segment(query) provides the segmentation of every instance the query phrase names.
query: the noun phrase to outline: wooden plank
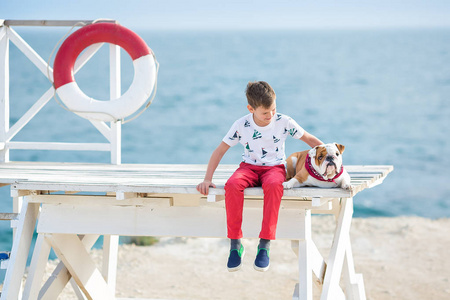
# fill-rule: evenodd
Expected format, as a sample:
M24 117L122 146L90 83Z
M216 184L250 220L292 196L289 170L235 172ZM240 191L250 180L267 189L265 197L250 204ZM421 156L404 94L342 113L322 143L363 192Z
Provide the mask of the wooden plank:
M74 150L87 151L110 151L110 144L106 143L74 143L52 142L8 142L6 146L10 149L35 150L59 150L70 151Z
M18 220L19 214L17 213L0 213L0 220Z
M198 194L195 187L203 178L206 167L205 165L146 165L132 164L118 165L58 163L9 163L0 165L0 182L7 184L16 183L15 188L41 190L52 190L98 192L149 193L184 194ZM352 197L361 191L378 183L392 170L392 166L382 166L375 168L379 171L383 169L382 173L374 172L374 166L348 166L360 174L351 180L354 185L353 192L337 188L321 188L305 187L285 191L284 197L308 197L345 198ZM211 195L224 195L223 185L237 166L231 165L224 165L218 167L214 181L218 188L209 190ZM262 188L250 188L245 191L246 197L257 196L262 196ZM365 167L369 173L363 175Z
M219 237L226 238L226 216L225 209L218 207L180 207L176 206L165 207L129 206L75 205L65 204L43 204L37 229L38 233L105 234L131 236L171 236L202 237ZM300 233L299 227L294 225L299 223L299 210L291 209L280 210L277 234L277 239L299 239ZM249 238L258 238L262 219L261 209L253 207L244 208L242 228L245 236Z
M5 36L6 38L6 34L7 30L6 27L2 27L3 23L3 20L0 19L0 40L2 40Z
M347 243L345 254L343 270L343 276L344 280L347 299L358 300L366 300L366 298L363 278L362 274L356 274L354 264L352 251L351 244Z
M110 290L102 275L82 243L76 235L64 234L52 234L46 236L47 241L51 244L54 251L70 272L77 283L89 299L114 299L114 292Z
M182 207L161 207L117 206L67 205L63 204L59 205L43 204L37 232L54 233L99 234L134 236L181 236L226 237L226 227L225 210L214 208Z
M11 252L11 256L8 268L6 273L4 285L0 299L18 299L27 259L31 243L37 217L39 210L39 204L29 203L25 202L23 205L19 221L19 226L16 232Z
M50 277L44 285L41 290L39 294L38 299L43 300L47 300L56 299L61 293L65 287L72 277L62 261L60 262L55 269ZM86 235L82 236L79 236L79 238L82 242L86 250L90 250L98 239L100 235Z
M44 93L38 101L34 103L30 109L24 114L22 116L11 128L8 132L7 135L7 140L8 142L33 118L48 102L52 98L54 94L54 90L52 86ZM7 146L9 147L12 146L8 143L7 142Z
M121 73L120 48L119 46L110 44L109 46L110 60L110 100L118 99L121 95ZM115 122L110 122L111 132L111 163L115 165L121 165L121 138L122 122Z
M62 26L66 27L73 26L82 26L93 23L95 21L93 20L4 20L4 25L9 26ZM117 21L113 20L109 20L105 19L101 21L104 22L114 23Z
M350 244L349 234L353 211L353 204L352 197L348 199L343 199L341 205L341 211L340 211L334 236L333 241L328 260L327 268L324 281L322 294L320 300L332 300L336 299L336 295L340 289L339 283L341 276L346 247L349 242Z
M0 99L2 99L0 102L0 143L4 144L6 141L6 136L9 129L10 115L10 102L9 87L10 83L9 76L9 39L7 33L7 27L2 26L0 29L0 37L1 35L0 43ZM2 147L0 154L0 162L4 163L9 161L9 149Z
M118 257L119 235L104 235L103 246L103 255L102 274L105 280L111 291L116 291L116 281L117 269Z
M312 243L311 232L311 210L304 210L300 212L301 226L301 237L299 241L299 250L298 254L299 270L299 299L306 300L312 300L312 292L313 288L312 281L312 262L311 257L312 253L310 244Z
M98 195L32 195L26 198L29 200L27 201L35 203L52 204L59 205L57 204L76 205L99 205L106 206L104 205L121 206L142 206L144 205L151 208L156 207L168 207L172 206L171 199L162 197L154 198L132 198L121 201L118 201L115 196L111 195L106 196Z
M44 235L38 233L38 235L32 257L32 259L25 286L23 294L23 299L37 299L45 271L45 269L50 252L51 248L49 244L45 240Z
M52 69L48 67L47 63L30 45L23 40L23 38L18 35L12 28L8 28L8 36L10 39L15 45L47 78L48 73L52 73Z
M187 171L190 174L197 172L204 172L206 168L206 165L177 165L173 164L163 165L154 164L150 165L130 164L125 164L118 166L113 165L93 164L60 163L41 163L31 162L23 163L11 162L11 163L0 164L0 170L16 169L17 170L21 169L25 171L29 171L33 170L39 173L46 172L47 170L62 171L64 170L72 172L82 171L87 172L100 172L104 171L111 172L132 172L135 174L138 172L150 173L148 172L156 172L160 174L171 172L171 174L179 174ZM360 168L358 174L354 174L354 176L364 176L368 174L372 177L374 175L380 175L391 170L388 165L387 167L374 173L368 169ZM219 166L217 170L218 174L225 173L230 174L234 171L236 166L232 165L222 165L224 166Z

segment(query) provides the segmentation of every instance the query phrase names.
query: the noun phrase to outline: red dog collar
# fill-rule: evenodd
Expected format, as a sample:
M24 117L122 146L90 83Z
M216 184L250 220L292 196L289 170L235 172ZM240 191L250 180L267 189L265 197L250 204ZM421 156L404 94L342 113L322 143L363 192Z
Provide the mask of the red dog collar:
M313 167L311 163L311 158L308 154L307 157L305 161L305 166L309 174L316 179L322 181L330 182L334 182L336 185L335 179L336 179L343 173L344 169L343 164L338 174L336 174L336 176L331 179L324 179Z

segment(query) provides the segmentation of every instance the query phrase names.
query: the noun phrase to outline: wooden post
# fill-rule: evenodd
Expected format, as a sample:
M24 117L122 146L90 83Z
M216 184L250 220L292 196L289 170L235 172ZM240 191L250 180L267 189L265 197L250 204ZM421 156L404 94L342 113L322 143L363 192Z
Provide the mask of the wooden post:
M45 271L45 269L50 252L51 248L49 244L46 242L43 234L38 234L34 249L31 263L30 268L25 286L23 295L23 299L37 299Z
M363 276L362 274L356 274L354 264L352 251L350 241L347 245L345 254L343 274L347 299L356 300L366 300L365 290Z
M339 283L341 276L347 244L350 243L349 236L350 227L353 213L353 198L343 198L341 201L341 207L334 236L333 243L330 252L325 276L321 300L326 300L337 299L337 295L340 289Z
M47 234L45 237L52 247L58 257L65 265L85 295L90 299L114 299L114 293L107 284L85 247L76 234Z
M120 71L121 67L120 56L120 47L115 45L110 45L110 99L113 100L119 98L121 95L121 76ZM121 121L111 122L111 163L117 165L121 165Z
M6 146L7 138L7 133L9 130L9 115L10 111L9 106L9 39L7 33L7 26L1 26L0 29L0 162L9 162L9 150Z
M23 277L30 248L33 234L39 209L39 203L29 203L25 201L20 215L19 224L16 234L11 253L10 264L7 270L4 285L0 299L19 299L19 294L21 289L22 277Z
M102 273L110 289L114 293L115 291L118 254L119 235L104 235L103 252L103 264ZM115 45L110 45L110 100L118 99L121 95L121 77L120 71L121 67L120 60L120 47ZM117 165L121 165L121 121L111 122L111 137L110 141L111 145L111 163Z
M312 270L311 253L311 249L310 245L312 241L311 238L311 210L302 210L300 214L300 218L302 222L302 238L299 242L299 253L298 257L299 267L299 295L298 299L307 300L312 300Z
M51 276L43 286L39 293L38 299L45 300L56 299L61 293L69 281L73 282L72 277L62 261L60 262L53 272ZM99 237L99 235L84 235L79 237L88 252L95 243ZM78 287L74 288L76 294L79 289Z

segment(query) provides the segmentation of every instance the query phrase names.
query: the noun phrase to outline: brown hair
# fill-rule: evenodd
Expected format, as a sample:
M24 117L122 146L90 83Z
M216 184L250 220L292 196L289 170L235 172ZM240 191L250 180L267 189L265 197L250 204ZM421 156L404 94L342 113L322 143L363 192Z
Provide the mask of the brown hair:
M260 106L266 108L270 108L274 102L276 98L275 92L272 88L267 82L263 81L256 81L254 82L249 82L246 89L246 95L249 105L255 109Z

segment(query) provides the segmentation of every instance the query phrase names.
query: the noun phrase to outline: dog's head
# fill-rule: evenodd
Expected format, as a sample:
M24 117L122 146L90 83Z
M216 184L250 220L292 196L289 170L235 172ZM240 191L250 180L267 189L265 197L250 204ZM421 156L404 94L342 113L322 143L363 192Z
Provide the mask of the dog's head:
M340 171L342 166L342 153L344 152L345 146L335 143L328 144L320 145L315 147L309 151L309 155L311 159L311 164L316 171L326 180L334 178Z

